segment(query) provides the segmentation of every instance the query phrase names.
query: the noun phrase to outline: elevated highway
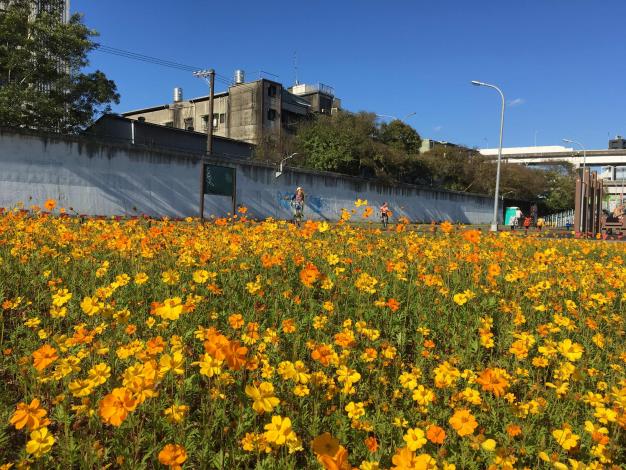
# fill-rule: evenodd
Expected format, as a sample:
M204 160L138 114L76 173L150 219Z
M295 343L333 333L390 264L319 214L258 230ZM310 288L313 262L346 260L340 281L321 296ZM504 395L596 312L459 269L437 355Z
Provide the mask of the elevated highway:
M557 146L553 147L533 147L511 148L503 149L502 157L505 162L529 165L555 165L567 163L572 165L576 168L581 167L583 163L583 151ZM586 166L594 167L609 166L626 166L626 149L606 149L602 150L586 150ZM498 149L480 149L480 153L485 156L491 158L497 158Z

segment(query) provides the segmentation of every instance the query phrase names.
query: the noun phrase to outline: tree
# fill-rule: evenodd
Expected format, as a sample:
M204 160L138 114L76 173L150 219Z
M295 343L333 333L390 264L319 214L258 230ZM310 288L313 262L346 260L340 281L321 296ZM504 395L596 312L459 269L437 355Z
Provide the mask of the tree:
M308 167L320 170L333 171L354 175L368 173L368 170L375 173L377 154L373 138L377 131L374 113L339 113L331 116L320 115L311 121L304 123L299 127L295 141L297 150L302 156L298 161Z
M89 64L87 54L97 46L92 40L98 34L83 24L81 15L74 14L67 23L61 22L62 0L49 0L36 12L32 0L12 0L0 14L0 126L17 127L75 133L91 124L96 113L110 111L110 103L120 103L115 83L108 79L102 71L82 74L81 70Z
M383 123L380 127L378 133L378 140L391 147L401 151L408 155L418 155L420 151L421 143L422 142L419 134L410 126L398 119L396 119L388 123Z
M575 204L576 176L571 168L565 173L556 171L550 172L546 175L548 180L548 189L545 195L545 205L549 212L553 213L573 209Z

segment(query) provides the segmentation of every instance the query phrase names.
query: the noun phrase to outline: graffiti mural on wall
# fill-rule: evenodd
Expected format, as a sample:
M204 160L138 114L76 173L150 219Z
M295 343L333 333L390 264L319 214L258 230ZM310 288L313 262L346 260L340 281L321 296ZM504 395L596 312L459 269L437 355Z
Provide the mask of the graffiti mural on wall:
M283 209L290 211L291 209L291 202L292 194L285 192L277 191L276 196L277 205Z
M326 199L316 195L305 195L305 214L307 210L320 215L330 207L329 203ZM276 197L277 206L284 210L291 212L292 209L291 204L293 194L288 192L278 191L277 190Z

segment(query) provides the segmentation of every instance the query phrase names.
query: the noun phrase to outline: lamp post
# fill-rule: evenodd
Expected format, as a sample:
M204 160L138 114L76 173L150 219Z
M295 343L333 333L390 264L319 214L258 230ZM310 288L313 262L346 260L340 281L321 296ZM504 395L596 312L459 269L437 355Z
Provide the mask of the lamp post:
M580 146L583 151L583 160L581 177L580 181L581 185L581 194L580 203L581 209L579 229L582 234L585 231L583 226L584 222L585 211L584 196L584 178L586 163L586 150L585 146L581 143L577 141L570 139L562 139L564 142Z
M286 157L281 160L279 165L279 169L280 170L276 171L275 176L277 178L281 176L283 171L283 166L285 162L289 159L295 157L293 156L298 155L297 151L296 153L292 153L292 154Z
M500 88L494 85L474 80L470 82L476 86L483 86L495 89L500 95L502 100L501 117L499 141L499 147L497 163L497 169L495 190L494 199L493 220L490 229L491 232L497 232L498 228L498 220L497 216L498 208L498 200L500 176L500 172L502 151L504 118L505 108L505 98L503 93Z
M394 120L398 120L403 122L407 120L408 118L417 114L416 112L412 112L408 114L402 119L401 119L396 116L392 115L380 114L376 114L377 117L383 117L390 118Z

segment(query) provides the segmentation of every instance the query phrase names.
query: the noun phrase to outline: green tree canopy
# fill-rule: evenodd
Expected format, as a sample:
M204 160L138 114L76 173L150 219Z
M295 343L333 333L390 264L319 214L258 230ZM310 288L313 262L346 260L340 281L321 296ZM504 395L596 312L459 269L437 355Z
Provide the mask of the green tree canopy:
M20 127L65 132L77 132L91 123L96 113L110 111L110 102L119 103L119 97L115 84L99 70L89 73L80 72L89 64L87 54L97 46L92 39L98 34L84 25L80 15L74 14L67 23L61 22L62 0L47 0L45 7L35 13L31 0L13 0L0 11L0 126Z
M418 155L420 151L421 143L422 142L420 136L415 129L398 119L396 119L388 123L383 123L378 130L378 140L383 143L408 155Z
M299 126L289 149L299 154L294 163L298 166L355 175L373 177L387 183L406 183L453 190L493 195L495 190L496 166L494 161L467 147L440 143L424 154L419 154L422 139L413 128L398 120L378 125L375 114L365 112L355 113L341 112L330 116L320 115ZM524 166L503 162L501 166L500 193L506 199L537 202L549 212L555 212L573 207L574 179L571 173L555 171L551 172Z

